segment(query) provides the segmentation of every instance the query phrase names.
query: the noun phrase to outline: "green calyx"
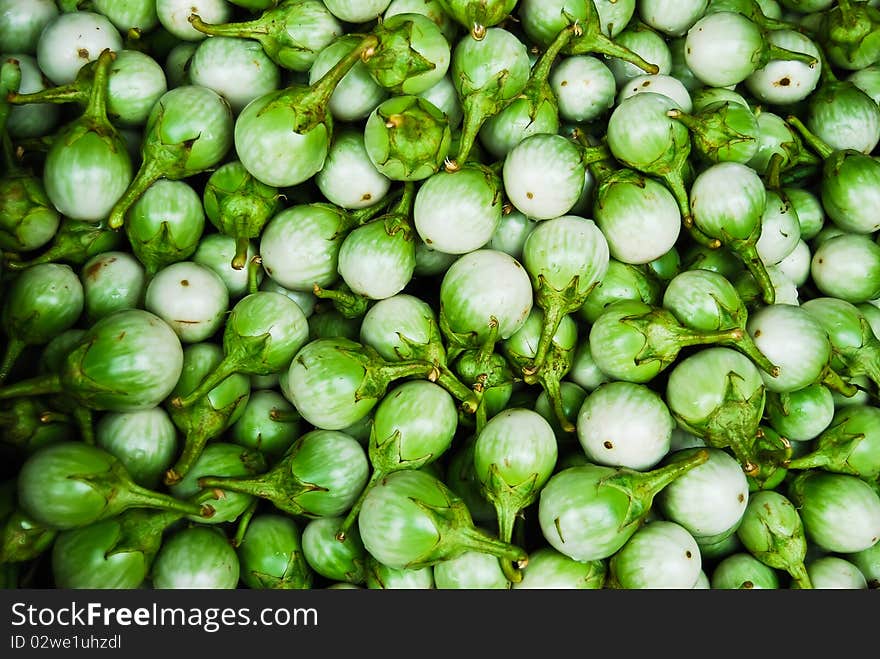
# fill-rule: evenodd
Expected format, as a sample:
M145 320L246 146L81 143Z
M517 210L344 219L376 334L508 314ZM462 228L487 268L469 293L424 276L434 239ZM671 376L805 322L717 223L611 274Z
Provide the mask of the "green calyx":
M447 367L448 361L445 346L437 322L431 318L426 321L429 326L429 337L426 342L417 342L402 334L398 334L400 343L395 349L396 358L402 361L411 360L420 360L430 362L440 367Z
M6 173L0 180L0 250L8 250L12 252L28 252L43 246L53 238L60 224L60 215L48 199L42 179L19 167L17 161L12 160L11 155ZM4 137L0 135L0 140L7 141Z
M426 454L414 459L406 459L402 457L401 434L399 429L394 431L391 435L382 438L375 432L375 424L371 431L368 447L370 461L374 470L381 474L385 474L402 469L416 469L420 468L437 457L433 454Z
M226 334L231 334L235 338L228 341L224 340L224 346L225 354L221 362L209 373L202 380L197 387L184 396L176 395L171 400L171 408L176 409L183 409L191 407L206 396L216 387L229 377L237 373L260 374L267 374L259 366L263 361L263 356L267 351L271 341L271 334L267 333L254 336L243 336L227 330Z
M464 95L461 99L464 121L459 139L459 147L455 158L446 160L445 169L449 172L457 171L463 163L467 163L480 129L487 119L498 114L514 100L505 98L501 94L509 74L506 70L497 75L494 79L475 92Z
M857 335L859 339L857 345L849 342L855 336L846 332L845 328L841 325L834 327L827 327L832 345L832 358L830 366L836 371L849 378L861 376L866 376L876 384L880 384L880 342L875 335L867 319L860 314L856 320L858 324ZM842 336L836 336L835 330L841 331Z
M784 48L771 43L767 35L768 30L762 29L763 47L756 51L752 60L755 70L762 68L768 64L771 60L796 61L805 64L812 68L820 65L820 60L812 55Z
M692 116L677 109L670 110L667 115L683 123L691 132L696 151L711 162L730 161L746 163L753 157L758 147L759 130L757 120L749 107L728 101L718 101L707 106Z
M413 20L406 19L404 15L396 15L379 23L372 34L379 39L373 53L366 61L366 66L375 80L394 95L406 94L406 84L411 78L436 69L437 64L424 57L415 47L417 26Z
M132 251L140 263L144 265L146 274L150 278L163 268L169 264L185 260L195 252L198 245L184 242L181 244L173 233L173 228L166 220L154 235L147 237L137 235L138 231L133 231L133 223L126 222L125 233L131 246ZM121 232L108 229L108 233L118 237Z
M75 78L72 82L28 93L10 92L6 97L7 102L13 105L25 105L35 103L50 103L59 104L76 103L83 107L87 106L95 85L96 70L99 60L92 60L83 65L78 71Z
M438 541L427 553L404 566L409 569L416 569L434 564L440 561L456 557L467 551L475 551L492 555L510 562L515 569L524 569L528 563L528 554L522 549L510 543L486 534L475 527L470 513L463 500L450 492L446 505L432 505L421 500L413 499L413 501L438 532Z
M280 66L296 71L306 70L316 54L297 41L291 33L290 26L296 26L305 19L311 18L307 15L315 10L299 0L275 0L255 18L248 21L214 24L207 23L197 14L191 14L187 19L194 29L207 35L246 38L258 41L270 59Z
M642 176L641 172L620 167L617 161L610 155L603 159L592 159L587 164L587 169L596 181L596 199L598 204L605 189L614 184L616 180L636 183ZM584 147L592 146L587 138L580 129L574 129L573 138Z
M711 0L710 4L710 8L713 12L724 11L732 11L743 15L762 28L766 30L788 30L797 29L796 25L790 22L771 18L766 15L762 9L760 4L755 0Z
M246 264L249 241L258 237L268 220L281 209L280 196L277 189L261 182L253 177L240 162L236 161L222 166L212 173L205 185L204 198L205 214L218 230L236 239L236 253L232 261L232 267L238 270L243 269Z
M569 416L566 412L561 386L563 379L571 370L574 358L574 350L566 350L553 343L547 358L537 372L524 377L526 383L538 383L547 396L559 427L566 433L572 433L576 431L575 425L569 420Z
M292 515L314 517L299 500L302 495L312 492L326 492L327 488L311 483L305 482L298 477L292 468L298 448L298 444L294 444L280 461L267 472L253 476L238 477L234 476L205 476L198 479L199 488L225 490L251 495L269 501L280 510Z
M364 371L364 378L355 393L355 400L371 399L379 400L383 397L390 383L396 380L408 377L436 378L434 364L418 360L395 362L389 362L385 360L370 346L362 345L357 348L348 348L340 346L335 348L344 358L360 364Z
M558 105L556 97L548 80L553 66L562 50L575 38L583 33L579 24L572 24L562 29L554 40L540 56L533 66L528 80L522 91L501 112L487 120L486 125L491 128L509 121L513 118L524 116L528 119L527 125L541 125L547 122L558 124Z
M164 481L166 485L172 485L180 481L195 463L210 440L217 438L231 425L236 416L246 404L250 394L250 380L245 376L234 374L228 377L189 407L182 409L177 408L173 405L169 406L169 413L173 422L183 433L183 446L175 462L165 474ZM215 400L214 393L221 400Z
M709 415L702 420L687 419L678 414L673 413L677 420L684 428L705 440L709 446L721 449L730 448L739 461L747 475L754 475L758 473L759 463L755 444L759 434L759 429L766 401L766 388L761 386L747 398L740 394L735 381L743 378L737 373L729 372L723 402Z
M486 29L499 24L509 17L516 5L516 0L437 0L444 11L458 23L470 31L470 35L473 39L480 40L485 37Z
M869 419L861 419L857 414L854 418L843 413L843 418L829 427L819 435L813 443L812 450L805 454L790 460L787 466L791 470L803 471L817 469L856 476L870 482L876 480L880 474L880 461Z
M541 334L534 358L530 364L524 368L524 375L531 376L541 370L551 347L553 338L559 328L564 316L580 309L599 282L595 281L587 287L583 286L580 276L575 276L563 290L557 290L550 286L543 275L538 275L535 293L535 304L544 311L544 319Z
M709 459L709 453L705 450L697 450L687 457L647 471L641 472L626 468L614 468L609 476L601 480L600 486L615 489L630 499L630 507L620 525L621 529L628 526L630 536L642 522L651 509L656 495L668 485Z
M9 58L0 65L0 133L6 140L6 128L10 112L11 98L16 96L20 88L22 74L19 61L13 58ZM8 145L4 143L4 149L7 149Z
M328 126L328 134L332 128L332 117L328 110L329 99L341 80L358 61L368 62L375 54L379 41L375 35L367 35L344 57L312 85L306 86L294 84L279 92L261 112L268 112L279 105L293 112L290 129L299 134L304 134L323 124Z
M96 339L90 341L79 341L65 357L65 364L59 376L43 376L57 378L60 390L53 393L64 393L70 396L77 404L90 410L103 409L106 401L123 400L129 393L128 391L94 380L85 369L84 363Z
M86 133L93 132L103 137L112 139L120 150L124 150L124 146L116 130L110 122L107 113L107 100L109 69L116 56L114 52L105 49L94 63L90 88L86 97L87 101L85 110L79 119L75 120L63 138L64 144L68 145L79 139Z
M167 92L157 100L148 117L141 146L141 164L129 186L110 211L107 222L111 229L120 229L125 223L127 213L153 183L161 179L178 181L200 173L217 164L232 144L233 120L230 104L219 94L207 88L195 85L183 85ZM202 123L185 125L193 116L188 107L197 99L205 107L199 118ZM188 130L188 136L181 135L181 129Z
M363 318L373 301L369 298L365 296L354 292L344 282L337 285L336 288L329 288L321 287L316 283L313 288L313 292L315 296L321 299L329 300L332 304L334 309L347 319L356 319Z
M140 553L144 555L145 563L149 567L161 547L165 531L173 524L186 516L181 511L167 510L137 509L126 510L115 518L118 524L118 533L112 546L107 549L105 554L108 558L116 554L131 553ZM205 503L214 497L214 492L204 492L192 501L199 503Z
M453 365L454 371L462 383L472 391L477 403L476 412L478 424L486 420L480 416L486 413L486 402L483 397L486 392L494 388L511 386L516 380L515 376L508 359L496 352L473 348L465 350L458 355Z
M747 310L744 303L731 310L723 308L722 302L718 301L718 307L723 310L723 314L729 317L730 323L723 323L722 327L735 327L742 330L742 335L729 342L721 342L721 345L728 345L747 356L759 367L771 376L776 377L779 373L779 367L772 363L757 346L750 334L746 330L747 318Z
M197 173L188 166L189 157L197 138L185 140L177 143L165 143L158 137L164 111L160 105L157 117L149 134L145 136L142 148L142 164L126 191L114 206L108 218L108 226L112 229L120 229L125 223L125 216L131 207L153 183L162 178L173 180L180 180Z
M0 564L22 563L33 560L41 555L52 545L58 534L58 530L35 521L19 509L15 509L6 519L0 530Z
M419 96L408 95L395 97L384 102L376 108L374 115L369 118L365 134L365 142L371 158L379 171L393 180L407 181L424 179L439 170L448 154L451 144L451 130L446 115L429 101Z
M243 581L254 588L277 590L298 590L313 588L314 573L308 562L300 545L302 538L294 531L296 524L280 517L258 517L254 525L240 524L236 536L237 540L234 544L238 549L243 571ZM287 559L282 568L278 560L281 555L286 555ZM347 576L349 581L356 582L359 578L353 573ZM248 514L247 521L252 519L254 506L243 517ZM272 523L266 522L270 518Z
M81 265L97 254L117 249L123 243L123 237L118 231L114 231L105 224L70 219L65 217L61 221L58 230L49 246L35 258L25 261L12 258L5 264L9 270L20 271L41 263L65 262L75 265Z
M348 531L357 518L358 514L367 495L377 484L389 474L397 471L418 469L434 460L437 456L433 454L427 454L414 459L403 459L401 442L402 436L399 428L386 437L381 437L377 434L375 424L372 424L368 445L369 458L372 468L372 472L369 480L344 518L336 535L337 540L344 541L348 536Z
M761 425L759 428L752 446L753 462L758 468L746 474L751 492L757 489L771 490L783 483L788 474L789 464L792 454L792 446L790 441L769 427Z
M807 543L802 520L794 506L786 497L774 491L767 491L757 495L753 495L737 533L747 550L765 565L788 572L795 580L800 588L812 588L804 563L807 549Z
M635 359L635 363L659 362L663 369L676 359L682 348L688 346L717 344L730 341L739 341L744 331L739 327L714 331L703 331L693 330L680 324L671 312L661 307L653 307L641 314L625 315L618 318L618 322L625 326L628 331L636 331L644 337L644 346Z
M486 39L486 46L474 47L475 42L462 41L453 54L452 68L453 82L461 104L463 117L456 156L446 161L446 170L451 172L468 162L481 127L490 118L498 114L514 101L526 86L529 76L529 61L524 46L505 30L499 29L497 39ZM492 75L487 75L479 66L486 55L482 50L488 50L490 55L497 47L499 60L492 63Z
M793 115L789 115L786 119L787 124L794 128L800 136L818 155L823 160L829 160L832 156L842 153L836 150L818 137L808 129L801 119Z
M835 7L826 13L824 26L828 41L846 44L851 44L860 41L870 33L875 26L874 21L875 16L871 15L870 8L863 3L850 0L840 0Z
M704 291L712 301L713 310L710 315L704 315L696 322L691 318L684 318L685 324L692 327L706 329L728 329L737 328L742 330L742 334L730 341L723 341L718 344L734 348L748 357L763 370L774 377L778 376L779 368L770 361L758 348L751 336L747 331L748 311L746 304L736 289L729 290L717 289ZM686 312L683 310L676 316L680 317Z
M45 402L38 398L25 397L14 399L8 408L0 408L0 442L22 449L28 450L44 431L51 426L59 426L63 428L70 428L73 421L69 415L52 409Z
M124 141L108 118L107 111L108 81L109 69L115 57L115 53L105 49L95 63L93 80L84 112L77 118L67 124L54 136L45 160L44 182L46 189L59 211L78 219L97 220L94 209L89 209L84 216L79 215L84 209L73 200L74 192L65 188L69 174L66 170L75 162L87 171L96 163L100 163L102 175L114 176L114 185L126 186L132 176L132 164ZM112 203L113 199L108 199L107 203Z
M203 501L184 501L164 493L147 489L135 484L122 463L117 459L109 460L108 468L104 471L87 474L72 475L71 478L87 483L106 498L106 508L95 521L110 518L130 509L145 508L169 511L183 515L191 515L200 518L210 518L214 513L214 507Z
M826 56L831 63L846 70L859 70L874 64L880 55L880 10L863 2L853 2L849 0L843 0L823 14L815 37L824 48Z
M384 214L378 216L374 221L383 223L387 236L393 236L401 232L404 240L411 242L414 240L415 231L412 224L412 212L416 189L414 182L406 181L403 185L402 194L396 203Z
M513 537L515 523L520 512L534 502L538 496L543 483L539 483L539 474L535 473L529 478L518 484L512 485L505 481L497 465L494 463L489 466L487 479L481 483L480 491L483 495L495 508L499 532L498 536L501 541L511 542ZM522 571L508 560L502 558L501 567L510 582L515 583L521 582L523 576Z
M659 67L655 64L647 61L642 57L630 49L617 43L610 37L604 34L602 30L602 24L598 11L592 2L585 2L586 18L582 23L575 23L581 33L571 40L564 50L567 55L587 55L597 53L610 57L614 57L634 65L650 75L659 73Z

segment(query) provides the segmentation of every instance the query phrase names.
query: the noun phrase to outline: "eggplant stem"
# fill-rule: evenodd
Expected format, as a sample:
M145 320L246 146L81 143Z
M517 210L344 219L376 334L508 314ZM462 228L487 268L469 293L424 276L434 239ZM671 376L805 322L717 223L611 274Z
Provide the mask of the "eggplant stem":
M858 392L858 388L854 385L846 381L839 373L829 366L822 376L821 383L830 389L848 398L850 398Z
M162 164L153 159L148 159L143 162L126 190L110 211L108 218L108 226L112 229L120 229L125 224L125 217L131 207L144 193L152 184L163 176L163 168Z
M250 38L256 39L261 35L268 35L269 31L268 26L260 24L259 20L230 23L210 24L203 21L199 14L195 13L191 13L186 20L197 30L205 35Z
M238 548L242 543L247 530L259 504L259 499L254 499L242 514L239 519L236 532L231 541L231 543L234 548ZM207 489L203 492L209 492Z
M247 263L247 255L250 245L250 239L246 236L237 236L235 239L235 253L231 262L231 267L236 270L240 270L244 269Z
M62 388L60 375L56 374L47 374L19 381L13 384L0 387L0 400L13 398L34 396L48 394L58 394L62 392Z
M10 338L3 356L2 361L0 361L0 386L4 383L15 364L27 345L22 339L13 337Z
M236 361L227 355L199 384L199 385L188 394L184 396L175 396L171 401L172 406L179 409L184 409L191 406L221 383L228 377L238 372L239 367Z
M383 479L387 476L389 472L384 470L379 470L374 468L369 480L364 487L343 520L335 535L336 540L343 542L346 540L349 529L356 521L364 501L369 492Z
M834 152L834 148L822 140L807 128L805 124L796 116L791 115L786 118L786 122L790 125L795 128L802 138L810 147L816 151L820 158L825 159L829 158Z
M762 298L765 304L770 305L775 304L775 289L763 261L757 251L755 244L751 242L743 241L728 245L731 250L739 257L747 269L755 278L762 293Z
M812 583L805 565L801 562L790 566L787 570L797 584L798 588L803 589L813 589Z
M563 404L560 381L558 377L541 377L541 384L551 404L552 409L560 426L565 433L572 433L576 431L576 426L567 418Z
M671 463L648 472L642 472L638 478L637 486L640 491L652 494L656 494L669 484L685 473L707 461L710 453L705 449L701 449L685 459Z
M252 257L248 264L248 272L247 289L249 294L256 294L259 290L259 274L262 269L262 261L261 256L257 254Z
M572 42L568 50L569 54L575 55L579 54L600 53L609 57L615 57L631 64L652 75L659 73L659 67L655 64L649 62L633 51L616 43L602 32L600 16L593 1L585 3L587 15L583 24L575 23L581 32L580 36Z
M442 364L435 364L436 374L436 382L443 387L461 403L460 407L466 414L473 414L478 409L479 403L476 393L464 385L449 368Z
M538 344L536 349L535 356L530 363L523 367L523 374L527 377L531 377L540 372L546 361L549 350L553 339L565 315L565 311L559 302L555 301L551 298L544 306L543 310L544 314L542 329Z
M215 509L207 504L202 504L181 500L169 495L147 489L131 483L126 490L118 492L128 508L156 508L164 510L175 511L188 515L206 518L213 516Z

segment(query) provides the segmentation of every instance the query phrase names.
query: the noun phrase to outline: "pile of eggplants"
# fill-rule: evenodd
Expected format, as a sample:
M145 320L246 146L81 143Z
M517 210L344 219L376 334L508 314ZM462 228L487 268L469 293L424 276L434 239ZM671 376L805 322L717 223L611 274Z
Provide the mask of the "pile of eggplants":
M868 589L880 587L880 8L878 0L143 0L0 0L0 584L3 588L212 589Z

